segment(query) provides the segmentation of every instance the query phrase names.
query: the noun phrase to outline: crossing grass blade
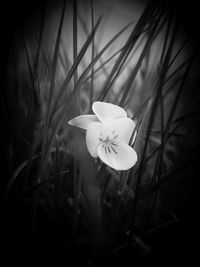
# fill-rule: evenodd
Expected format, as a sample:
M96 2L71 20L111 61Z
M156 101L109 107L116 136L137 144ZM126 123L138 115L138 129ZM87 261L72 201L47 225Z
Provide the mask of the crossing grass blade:
M79 53L76 59L76 60L72 66L60 89L59 90L58 94L55 97L54 103L52 109L50 119L50 123L52 119L55 112L56 112L57 108L60 103L60 101L62 98L71 79L74 74L74 72L77 68L85 53L93 39L96 31L100 23L101 19L102 18L99 18L94 28L89 36L86 41ZM70 96L71 98L72 96L72 95L76 93L76 92L75 88Z
M10 190L10 189L20 173L27 165L29 161L27 160L22 163L20 165L14 172L12 176L10 181L9 182L5 191L5 197L7 196ZM37 155L36 155L31 159L33 160L39 156Z
M55 222L58 227L59 225L60 216L61 208L61 202L62 194L61 190L62 186L61 166L60 160L61 162L60 156L59 146L60 147L59 141L59 137L57 134L56 139L56 148L55 165L55 176L54 181L55 179L54 186L55 186L54 193L54 210Z
M44 179L43 176L43 172L44 172L47 161L54 139L55 136L58 132L65 118L65 115L67 111L70 106L68 103L71 103L72 99L72 97L70 97L64 108L64 111L67 110L63 114L60 120L58 120L57 125L56 124L54 128L49 143L46 137L43 144L42 158L41 161L40 169L38 173L38 176L36 184L38 184ZM100 22L100 19L99 19L94 29L80 52L78 57L77 57L76 61L72 67L70 74L67 81L69 81L74 74L74 71L78 65L78 64L83 56L93 37L98 26ZM36 227L35 222L37 208L37 204L39 195L40 187L36 187L38 189L33 192L32 203L32 214L33 228L35 228ZM65 79L64 85L66 84L66 80ZM46 128L46 131L48 131L48 128ZM56 52L57 56L59 55ZM74 90L75 92L78 90ZM73 94L71 95L74 95L74 91Z
M115 62L110 74L104 85L101 93L99 97L98 96L99 101L103 101L107 95L110 89L116 78L119 74L121 70L136 42L140 36L140 34L145 28L149 21L150 17L157 6L157 1L150 1L147 5L145 9L139 19L136 25L125 44L123 49Z
M168 120L167 120L165 129L163 131L161 135L161 144L157 157L154 169L153 177L153 181L155 181L155 185L157 183L160 178L162 172L163 160L163 155L166 144L167 136L169 135L169 131L172 121L175 111L177 107L178 101L180 101L180 97L181 91L185 82L185 80L190 69L192 64L193 59L193 55L192 57L188 63L188 65L186 69L181 82L171 110L169 114ZM150 213L152 213L155 207L158 191L155 191L155 194L153 199L152 206ZM172 36L172 41L174 37L175 39L176 33L176 29L174 32L174 36Z
M77 216L79 201L77 193L77 178L78 180L77 173L77 167L76 156L77 154L75 150L75 154L74 167L73 165L74 171L74 179L73 198L73 204L74 202L73 211L73 241L76 242L77 221ZM75 63L77 58L77 52L78 54L77 48L78 38L77 19L78 21L77 6L77 0L73 0L73 63ZM73 86L74 84L74 89L77 83L78 79L78 66L74 71L74 75L73 76L74 80ZM79 97L77 93L76 102L75 104L78 108L79 104Z
M66 1L64 0L62 11L57 35L55 47L53 59L51 76L49 93L47 107L46 119L45 121L44 128L43 147L43 151L46 144L46 142L48 138L47 133L48 135L48 130L50 114L51 110L53 94L54 94L55 84L56 71L58 58L60 42L62 30L63 23L65 11L66 3Z
M131 221L131 225L133 226L135 222L135 216L137 205L138 197L141 183L141 179L144 167L146 151L147 151L148 144L150 133L155 117L157 107L160 97L160 93L159 93L162 89L162 85L166 75L167 71L167 67L169 63L170 57L174 42L174 39L172 38L166 54L165 57L160 73L158 81L158 90L155 96L154 97L152 102L149 120L147 128L147 136L144 142L144 147L141 156L140 164L138 168L138 173L136 182L135 193L135 199L132 212L133 210ZM174 35L175 35L177 31L177 27L175 27L174 31ZM132 229L130 237L130 239L133 233L133 227Z
M29 72L30 76L31 84L32 84L32 88L36 89L35 88L35 84L34 75L31 64L30 59L30 58L27 46L25 41L24 39L24 43L26 56L28 67Z
M50 86L48 98L47 108L46 115L44 123L42 138L42 148L40 165L36 181L36 184L40 183L44 178L43 175L44 175L45 165L47 159L45 159L45 155L44 151L45 151L48 140L48 135L49 121L53 95L55 87L55 82L57 63L58 56L59 52L59 48L61 35L63 22L64 18L66 3L64 0L61 17L58 30L55 47L54 52L53 61L51 70L50 81ZM38 200L39 195L40 191L40 187L39 187L31 193L34 195L32 196L31 207L32 226L34 230L36 226L36 216ZM38 143L36 140L36 145L37 147ZM36 150L36 147L32 147ZM34 154L34 150L32 151ZM30 161L30 165L31 167L31 163Z
M35 185L31 186L28 187L27 191L31 191L37 189L38 187L45 186L47 184L54 183L56 178L56 175L54 175L52 176L46 180ZM68 170L64 170L66 171L62 171L61 170L60 175L64 175L70 171Z
M162 85L158 91L158 99L160 106L160 125L161 133L160 140L161 144L157 155L152 178L152 183L157 183L158 180L162 171L163 152L164 148L163 144L164 138L164 111L163 100L162 93L163 95L162 89ZM171 28L172 21L172 17L170 16L169 18L167 27L161 56L160 61L160 66L165 65L163 66L168 66L169 62L168 57L169 59L172 52L174 42L177 31L177 27L175 27L168 49L167 48L167 43L168 41ZM151 211L154 209L157 197L157 192L155 192L154 198L153 198ZM164 77L166 76L166 72L165 71Z
M157 28L157 25L155 25L152 29L150 33L149 34L148 38L142 52L136 65L132 73L131 73L127 82L127 85L125 89L124 88L124 92L120 102L120 106L123 106L125 102L129 92L132 84L133 82L134 81L139 69L140 69L142 61L143 61L145 55L148 54L150 48L153 40L154 34Z
M180 54L183 50L186 44L189 42L190 38L188 37L182 44L178 50L169 64L168 66L169 70L170 68L174 63Z
M91 81L90 96L90 113L92 110L93 97L94 83L94 65L91 70ZM93 0L90 0L91 12L91 21L92 31L94 27L94 13L93 4ZM95 61L94 60L95 52L95 44L94 40L95 40L93 37L92 44L91 58L91 62Z
M34 64L34 76L37 80L38 78L38 73L39 67L38 69L40 56L41 51L42 39L44 31L45 16L46 6L46 1L44 1L44 3L42 5L41 23L39 33L38 45L37 47L36 56Z
M77 33L78 35L77 30L77 0L73 0L73 62L75 62L77 57ZM78 78L78 73L76 68L74 71L74 86L77 82Z
M94 74L95 74L101 70L102 70L103 67L107 64L115 57L120 53L121 53L123 49L125 49L126 46L128 46L128 44L126 44L115 52L114 52L112 56L108 57L109 58L105 60L101 65L101 66L94 70ZM145 33L146 32L152 27L150 26L146 27L145 29L138 33L138 37ZM85 83L88 79L91 79L91 75L89 76L85 79ZM126 68L126 66L125 66L122 68ZM130 25L133 23L128 24ZM131 58L130 59L131 61ZM122 70L123 72L123 69Z
M93 67L98 61L105 52L109 47L131 24L130 22L128 25L127 25L112 38L102 49L96 56L93 60L86 68L79 78L76 85L75 85L77 89L78 87L86 79L87 75ZM70 79L71 75L68 74L68 75L65 81L65 87L63 83L63 85L60 90L56 98L54 106L52 110L52 114L51 118L52 118L56 111L60 100L62 95L64 94L64 90L66 87L71 78ZM79 63L83 56L83 54L82 54L78 61L77 63L76 61L76 65L77 67ZM74 90L71 95L73 95L75 90L74 88ZM79 54L80 56L80 53ZM73 69L73 66L72 67Z
M55 134L56 134L63 123L63 120L66 113L63 110L63 114L60 121L59 119L56 126L55 124L55 127L50 139L49 144L46 138L45 139L45 144L43 144L43 148L41 164L42 168L41 171L40 172L42 175L42 169L44 170L45 168L45 163L48 157L54 138ZM69 73L64 82L59 92L64 88L64 90L66 86L69 81L74 74L74 71L78 65L85 52L89 45L91 41L100 22L100 18L90 36L87 40L85 44L79 54ZM74 90L74 91L71 97L69 98L68 103L71 103L72 97L77 90ZM68 110L69 106L70 105L66 103L65 108L66 111ZM48 131L48 128L45 130ZM49 123L51 122L50 120Z

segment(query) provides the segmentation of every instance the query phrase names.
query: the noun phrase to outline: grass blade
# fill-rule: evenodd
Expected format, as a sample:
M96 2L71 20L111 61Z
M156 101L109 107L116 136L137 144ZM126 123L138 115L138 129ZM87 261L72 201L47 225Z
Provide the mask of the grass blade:
M149 1L149 2L146 7L139 19L139 20L136 25L127 41L124 46L124 48L117 59L106 82L105 83L101 93L99 97L98 96L99 101L103 101L108 93L109 90L114 82L115 78L119 75L120 71L126 60L136 42L140 36L140 33L144 30L147 23L148 23L149 19L152 14L153 10L155 9L157 5L156 1Z
M40 56L41 48L42 39L44 30L45 14L46 8L46 1L44 1L44 3L42 5L42 14L40 30L39 35L38 45L36 54L36 58L34 64L34 77L38 76L37 75L39 60Z
M92 68L97 62L103 54L114 41L125 31L130 24L129 24L126 26L110 40L104 47L96 56L94 59L87 67L79 78L79 79L75 87L73 92L72 93L69 97L72 99L74 96L76 92L81 84L85 79ZM55 103L52 116L55 114L58 104L58 97ZM59 91L59 98L61 97L61 93ZM61 108L62 107L62 103L60 103ZM64 99L64 103L66 104L66 102ZM56 104L57 102L57 106Z
M91 72L91 81L90 96L90 112L92 111L93 95L94 79L94 67L92 67ZM94 15L93 4L93 0L90 0L91 12L91 21L92 31L94 27ZM91 58L91 62L95 61L94 60L94 39L93 37L92 44Z
M46 118L44 132L44 142L47 138L47 134L49 123L50 112L51 108L53 95L55 87L55 82L57 63L59 51L59 48L61 36L62 29L64 17L66 4L66 0L64 0L61 17L58 30L55 47L53 59L52 69L51 74L50 87L48 99L47 108Z
M73 0L73 62L75 62L77 57L77 0ZM77 82L78 78L78 73L76 68L74 71L74 87Z
M14 172L10 180L10 182L9 182L5 191L5 197L6 197L8 193L10 190L10 189L18 176L23 169L27 166L29 161L27 160L22 163L20 165ZM36 155L31 159L33 160L39 156L37 155Z
M55 97L54 105L53 105L51 114L50 119L50 123L52 119L54 114L55 113L65 91L71 79L74 74L74 72L77 68L80 62L93 39L96 31L100 23L101 19L102 18L99 18L93 30L80 51L76 59L69 72L58 93ZM74 94L76 90L75 89L72 93L72 95Z
M127 85L125 89L120 102L120 106L123 106L125 102L129 92L132 84L137 74L143 60L143 59L148 52L151 46L153 39L155 31L156 31L157 26L158 25L154 26L150 33L148 37L148 39L145 45L138 61L135 68L134 69L130 75L128 80Z
M60 205L61 199L62 193L61 195L62 182L61 169L60 162L59 141L59 137L57 134L56 139L56 145L55 168L55 182L54 199L54 213L56 226L60 225L59 224L60 216Z

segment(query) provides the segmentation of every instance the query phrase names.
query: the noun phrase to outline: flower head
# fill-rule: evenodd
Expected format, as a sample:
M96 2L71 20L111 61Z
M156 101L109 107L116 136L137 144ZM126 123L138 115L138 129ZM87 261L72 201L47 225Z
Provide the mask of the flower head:
M96 158L98 157L107 165L116 170L125 170L129 169L134 166L137 160L137 155L135 151L132 147L128 145L129 141L135 127L135 122L127 117L126 111L122 108L116 105L109 103L96 101L98 102L93 102L92 109L95 115L81 115L70 120L68 123L70 125L82 128L86 130L86 142L88 150L92 157Z

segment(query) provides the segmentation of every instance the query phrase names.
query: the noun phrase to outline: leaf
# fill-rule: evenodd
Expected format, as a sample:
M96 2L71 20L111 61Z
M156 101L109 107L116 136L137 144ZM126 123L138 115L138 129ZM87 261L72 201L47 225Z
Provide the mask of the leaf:
M5 197L7 196L8 192L9 192L11 187L15 181L22 170L28 165L29 162L30 161L26 160L19 165L19 166L14 172L9 182L5 191ZM39 156L37 155L36 155L32 157L32 161L33 160Z

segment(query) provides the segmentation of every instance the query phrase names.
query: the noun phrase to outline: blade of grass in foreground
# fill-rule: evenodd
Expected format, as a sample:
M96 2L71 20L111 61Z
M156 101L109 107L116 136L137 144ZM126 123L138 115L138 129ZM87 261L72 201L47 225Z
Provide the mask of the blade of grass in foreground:
M117 76L118 76L127 58L130 53L136 42L140 36L140 33L144 30L150 19L154 10L157 6L157 1L149 1L149 2L144 10L130 36L126 42L124 46L124 48L118 57L115 63L107 80L104 85L101 93L99 97L98 96L99 101L103 101L108 93Z
M124 47L121 48L114 53L112 53L114 54L107 59L107 60L102 63L102 65L93 71L93 76L98 72L101 70L102 70L103 67L112 60L115 56L121 52ZM91 79L92 77L92 75L91 75L87 76L87 77L84 81L84 83L88 81L88 79Z
M88 66L84 71L80 77L72 93L69 97L73 98L73 94L75 94L79 87L81 83L85 78L90 71L100 58L103 54L114 41L130 26L130 23L127 25L110 40L96 56L94 59ZM66 82L65 86L62 86L56 98L52 112L51 119L56 112L58 107L63 105L60 102L60 101L65 90L67 85L71 78L71 75L68 74L68 78L65 78L69 81L67 82ZM82 58L82 57L80 58L77 64L78 66L78 64ZM66 104L66 100L64 100L65 105ZM72 67L73 69L73 66Z
M164 10L161 8L158 13L158 18L157 16L156 21L153 25L149 32L146 43L141 53L137 63L133 70L129 76L126 87L125 88L120 102L120 106L125 106L126 100L132 87L132 85L138 72L141 67L142 62L145 57L150 53L151 46L156 36L158 35L162 28L166 20L167 16L165 17L164 17L163 21L162 21L163 15ZM162 22L160 25L159 26L160 21Z
M77 145L75 142L74 147L74 149L73 153L74 157L73 170L73 227L72 231L73 240L74 244L76 244L77 228L77 219L78 213L79 201L77 183L78 185L79 180L81 177L81 172L78 176L78 168L77 151Z
M30 60L30 58L27 46L25 41L24 39L24 44L25 48L26 58L27 60L29 73L32 86L33 89L35 90L34 76Z
M75 62L77 57L77 0L73 0L73 62ZM76 68L74 71L74 87L77 82L78 78L78 73Z
M158 94L157 90L154 90L153 92L144 102L139 108L137 112L135 114L132 119L136 119L143 109L145 109L145 112L142 118L140 124L138 120L135 127L139 129L135 139L134 148L137 152L139 155L145 152L140 152L141 150L141 145L142 132L143 132L147 122L146 121L147 114L149 114L149 111L152 104L152 102L156 95L158 96ZM128 180L131 187L133 186L133 181L135 181L136 177L136 170L133 168L129 173ZM161 18L162 13L160 10L160 13L158 17L157 23L152 30L153 34L151 38L153 39L155 37L153 36L158 26L159 22L159 21ZM160 26L158 32L157 30L157 34L158 34L164 24L165 20L164 20ZM127 94L127 91L125 96L125 93L122 98L122 100L121 104L123 104L122 102L126 100L125 99ZM150 44L148 45L152 46L151 45L152 40L150 38ZM131 81L126 89L130 87L131 83ZM138 180L138 179L142 179L137 177L137 182ZM136 184L136 189L137 187L137 183ZM132 79L132 75L130 75L131 77ZM140 66L140 65L141 64L137 65ZM165 41L164 44L165 46ZM162 60L162 55L161 58ZM138 174L138 169L137 172Z
M125 102L129 92L131 88L131 86L137 74L143 60L145 56L148 52L151 46L153 40L154 34L157 28L157 25L155 25L150 32L146 43L141 54L137 63L134 69L130 75L129 76L129 77L126 88L124 90L124 94L123 92L122 98L120 102L120 106L123 106Z
M138 130L135 141L133 147L139 156L140 155L144 155L141 153L143 153L141 144L142 138L142 134L144 130L147 126L148 121L149 117L148 116L151 111L152 101L153 103L153 98L149 98L147 102L146 101L145 109L144 113L141 119L137 121L136 125L136 129L138 129ZM131 188L133 187L133 183L136 183L135 189L137 187L138 177L138 173L140 165L139 166L137 169L133 168L130 170L128 178L129 184ZM137 171L137 175L136 177L136 173ZM140 161L141 163L141 158Z
M193 54L188 63L187 67L185 71L180 85L175 98L172 108L169 115L167 123L165 128L164 137L165 137L164 140L165 140L168 134L173 118L177 108L178 102L180 99L180 98L182 91L183 88L189 72L191 68L192 64L196 54L196 49Z
M76 148L75 147L73 166L73 170L74 168L73 175L73 181L74 185L73 192L73 228L72 230L73 242L76 243L77 219L79 200L77 194L77 181L78 177L77 170ZM77 0L73 0L73 63L75 63L77 58ZM77 85L78 77L78 66L74 71L74 82L73 84L75 89L75 87L76 83ZM80 98L77 93L76 102L75 104L78 108L79 106L79 98Z
M54 213L56 226L60 225L59 224L60 216L60 206L62 194L61 193L62 182L61 169L60 162L59 141L59 137L57 134L56 139L56 154L55 159L56 157L55 164L55 184L54 182L55 187L54 194Z
M126 45L123 46L115 52L114 52L112 56L111 56L101 64L101 66L94 70L94 74L96 74L98 72L107 64L116 56L120 53L121 53L123 49L124 49ZM138 37L149 30L150 28L150 26L148 26L148 27L143 30L144 31L138 32ZM89 76L85 79L84 83L89 79L91 79L91 75ZM131 22L127 27L132 24ZM122 68L126 68L126 66L125 66ZM128 47L128 44L127 45Z
M188 61L188 65L182 78L182 80L176 95L175 100L170 113L166 126L164 131L163 138L159 151L162 151L161 147L162 148L164 148L170 127L171 123L172 123L172 119L176 109L178 101L179 101L181 92L185 82L187 76L192 64L192 62L194 58L195 52L194 53L189 62ZM161 175L161 168L158 167L158 177L162 176ZM158 162L159 166L163 163L159 160ZM167 59L168 63L170 62ZM154 203L155 205L155 200ZM157 190L156 191L157 193Z
M157 156L153 174L152 181L156 184L160 178L161 174L162 174L163 160L163 155L167 137L168 136L169 124L168 126L169 120L169 118L166 125L166 128L162 130L161 137L161 143ZM176 37L178 28L178 24L176 24L176 26L174 29L174 31L170 41L170 44L168 50L166 54L167 62L167 71L169 68L169 63L170 65L168 58L171 58L172 51L173 47ZM150 217L153 212L155 207L158 194L158 191L155 191L153 198L152 205L152 206L150 210L149 215ZM182 85L182 81L183 83L185 74L183 77L179 89ZM178 101L176 104L177 105ZM170 119L170 114L169 117ZM171 125L171 122L170 123Z
M94 65L91 70L91 81L90 96L90 112L92 112L93 95L94 79ZM91 21L92 31L94 27L94 13L93 4L93 0L90 0L91 12ZM93 37L92 44L91 58L91 62L95 61L94 60L94 48L95 50L94 43L94 39Z
M85 36L88 36L90 31L88 29L87 24L83 19L79 11L78 13L78 17L85 34L87 35ZM91 22L92 30L94 27L94 13L93 0L90 0L91 4L90 2L90 9L93 14L91 13ZM105 73L106 71L106 70L103 65L102 60L100 57L99 62L100 66L99 68L103 67L102 68L102 69ZM95 41L94 44L94 55L97 54L98 54L98 48L95 44ZM87 77L89 78L88 79L92 80L91 79L91 75ZM91 50L91 57L93 52ZM92 19L92 15L93 17ZM92 21L93 19L93 22ZM93 24L93 27L92 25ZM103 33L103 30L102 31Z
M160 59L160 66L163 66L163 70L164 74L160 83L163 83L164 78L166 75L168 68L169 63L169 59L171 55L173 47L175 41L178 28L178 23L174 29L171 39L170 38L170 33L172 22L172 15L170 14L168 22L164 40L162 51ZM154 167L152 181L154 183L156 183L159 178L158 173L162 172L162 162L163 154L162 152L164 148L163 146L164 132L164 115L163 94L163 87L159 85L159 89L157 93L158 95L158 99L160 110L160 124L161 134L160 136L161 140L161 144L159 148ZM152 205L152 210L156 202L157 194L156 192L153 198ZM169 41L169 46L167 50L167 44ZM167 66L166 71L165 70L165 66Z
M199 154L199 143L197 147L195 147L196 149L195 153L191 153L189 159L187 159L183 162L182 162L180 166L176 168L172 171L171 172L162 174L161 178L156 185L149 187L145 190L139 194L138 199L142 200L142 199L158 190L165 184L171 181L173 184L173 181L176 181L182 179L182 175L179 174L184 174L187 169L188 171L188 168L192 168L192 166L196 164L196 159ZM122 212L122 213L131 212L128 210L132 209L132 207L134 203L135 200L134 200L130 202ZM190 179L190 175L189 174L188 179Z
M59 104L61 98L68 85L69 82L74 74L74 72L77 68L80 61L84 55L87 49L90 44L100 22L101 18L100 17L96 24L94 29L91 34L86 41L78 55L75 62L74 63L61 87L58 94L55 98L54 105L53 104L50 120L50 124L51 122L53 114L56 112L57 107ZM77 92L78 86L77 88L75 87L72 93L67 100L67 104L65 101L65 109L67 110L69 106L69 103L71 103L73 97ZM57 130L52 132L57 132L60 127L60 121L58 120L56 126L53 128ZM63 109L64 115L66 114ZM53 133L52 137L54 135ZM51 138L50 139L51 141Z
M112 243L113 239L113 237L117 231L119 226L119 222L121 215L121 211L122 203L124 198L126 185L127 185L127 182L129 171L121 171L120 176L120 184L119 189L117 193L118 193L116 197L115 201L112 208L111 215L110 214L108 229L109 229L107 235L107 244Z
M46 5L46 1L44 1L44 3L42 5L41 23L39 34L38 47L37 46L36 56L34 64L34 76L37 80L38 76L38 67L40 55L41 49L42 40L44 28L45 17Z
M141 115L147 104L150 98L152 98L157 94L157 90L153 92L146 98L146 99L139 107L135 113L132 117L132 121L133 120L137 119ZM182 70L187 64L190 61L191 57L187 59L186 59L171 75L164 80L162 85L164 86L168 82L173 78L177 76L178 72ZM183 75L179 75L175 80L173 83L167 90L163 95L163 98L165 98L176 85L176 84L180 82L183 77Z
M41 135L39 133L40 133L40 129L37 129L38 133L37 135L35 135L31 149L26 170L25 177L23 183L24 195L27 189L27 186L30 172L32 167L33 159L36 153L36 151L38 147L41 142Z
M115 40L129 25L126 26L126 27L122 29L119 33L114 36L112 40L108 42L105 46L97 55L94 59L88 66L84 71L80 77L73 91L69 97L72 99L76 96L75 95L81 84L81 83L85 81L85 78L90 71L91 69L96 63L102 55L107 49ZM62 109L63 109L63 105L66 106L66 101L64 98L64 101L60 103L59 108L61 111L59 117L64 115L62 114L64 113ZM58 110L57 111L58 113Z
M102 55L115 40L119 37L122 32L126 30L126 28L131 24L129 24L126 26L109 41L104 47L97 55L94 59L88 66L84 71L80 77L73 91L70 96L69 96L67 100L64 99L63 103L60 103L59 108L60 112L58 117L60 118L63 117L63 122L59 125L63 125L61 124L64 123L64 119L67 120L67 118L63 115L66 114L68 109L70 110L70 109L69 105L67 108L66 102L72 104L72 101L76 94L76 93L80 86L82 82L85 78L91 69L96 63L98 60ZM66 111L63 110L66 109ZM54 114L56 111L55 109L55 111ZM63 106L64 104L64 108ZM58 113L58 110L57 111Z
M29 187L28 190L31 191L37 189L37 188L45 185L51 183L55 182L56 176L55 174L54 176L52 176L48 179L35 185ZM68 170L64 170L66 171L62 171L61 170L60 175L64 175L70 171Z
M148 60L151 49L152 44L155 39L158 35L162 29L168 17L168 13L166 12L165 16L163 15L165 11L165 9L163 8L159 8L156 13L158 17L154 16L152 17L156 20L154 21L149 22L150 25L148 26L146 31L146 36L149 32L149 36L147 37L147 41L138 61L132 72L132 74L130 74L125 88L121 98L121 105L123 104L124 107L128 105L128 102L132 97L134 93L134 87L132 91L131 92L132 85L139 70L144 58L148 63ZM149 39L150 41L150 36L153 29L155 29L154 34L151 39L152 39L148 45ZM119 72L119 69L118 71L113 79L113 83ZM123 69L126 68L126 64L125 66L124 64ZM142 35L143 39L146 37ZM144 53L143 57L142 53ZM128 60L131 60L131 56L130 59ZM146 48L146 53L145 51ZM119 97L120 99L120 94Z
M55 97L54 103L52 109L50 119L50 123L52 119L55 112L56 112L57 108L58 107L66 89L71 79L74 74L74 72L77 68L85 53L93 39L97 29L100 23L101 19L100 17L90 35L87 39L79 53L76 59L63 83L58 93ZM75 88L72 93L72 95L76 93L76 92ZM71 95L70 98L72 97Z
M60 42L62 30L63 23L65 11L66 4L66 0L64 0L61 17L60 20L57 36L56 41L54 52L52 68L51 72L51 76L49 93L47 106L47 110L46 117L44 125L43 143L42 156L44 151L44 149L47 141L48 135L47 137L48 133L49 121L52 103L53 95L55 87L55 79L56 75L57 63L59 51Z
M110 233L108 237L108 238L112 238L112 234L114 234L117 230L118 224L120 220L121 216L121 213L119 213L123 198L124 198L124 192L127 185L128 180L130 180L130 176L132 178L134 177L136 172L136 168L135 167L130 170L125 172L121 172L120 177L121 182L121 186L119 190L119 194L115 202L114 209L113 207L113 212L111 218L110 227L109 225ZM150 98L147 106L146 104L146 110L140 123L140 126L138 126L139 122L137 120L136 125L136 129L139 128L134 144L134 148L137 152L137 154L140 154L139 149L140 147L139 142L140 144L141 133L147 122L146 121L146 114L148 114L151 106L152 101ZM132 139L134 135L135 132L135 128L129 143L131 144L132 143Z
M55 47L53 59L53 62L51 70L50 82L49 97L48 95L47 111L44 123L42 141L42 151L40 165L37 177L36 184L40 183L42 181L47 160L45 157L45 152L48 141L48 135L49 121L53 95L55 87L55 81L56 73L57 63L59 52L59 48L62 29L63 22L64 18L66 3L66 1L64 0L61 17L58 30ZM38 200L40 188L39 186L33 193L31 204L31 208L32 226L34 230L36 226L36 215Z
M183 49L190 39L191 38L187 38L182 44L178 51L177 52L174 56L170 63L169 62L168 69L173 65L173 64L176 60L182 51Z
M159 92L162 88L162 86L164 79L166 75L167 69L168 63L169 65L170 56L174 41L174 39L172 39L172 41L170 44L164 60L163 65L160 71L160 78L158 81L158 91L153 100L148 124L147 129L147 135L142 153L139 167L138 171L138 175L136 183L135 195L135 199L132 212L131 219L131 225L132 225L131 229L130 242L133 234L133 228L135 221L135 216L138 198L141 181L141 179L144 167L145 157L147 149L149 139L151 128L153 124L155 117L157 107L160 96ZM176 27L174 32L175 33L176 31Z
M14 172L9 182L5 191L5 197L6 197L11 187L17 178L20 173L27 165L29 161L27 160L24 161L24 162L20 164L20 165ZM33 160L39 156L37 155L36 155L31 159Z
M46 144L45 146L43 145L42 157L40 167L37 178L37 180L36 184L41 182L41 179L43 175L43 171L45 170L47 161L48 159L49 153L53 143L55 135L57 134L60 128L63 123L63 119L66 114L64 111L63 115L60 120L57 121L57 123L54 128L50 139L48 143L46 139L44 140ZM100 18L97 22L95 27L91 34L86 41L86 42L79 54L76 60L76 61L73 65L69 75L66 78L66 79L63 84L63 88L65 89L65 86L69 81L73 75L74 74L74 70L77 68L78 64L85 53L93 37L100 22ZM40 187L38 187L33 193L31 208L31 212L32 222L33 229L35 229L37 205L39 195ZM66 103L65 110L67 111L70 105L72 98L69 98L68 103Z

